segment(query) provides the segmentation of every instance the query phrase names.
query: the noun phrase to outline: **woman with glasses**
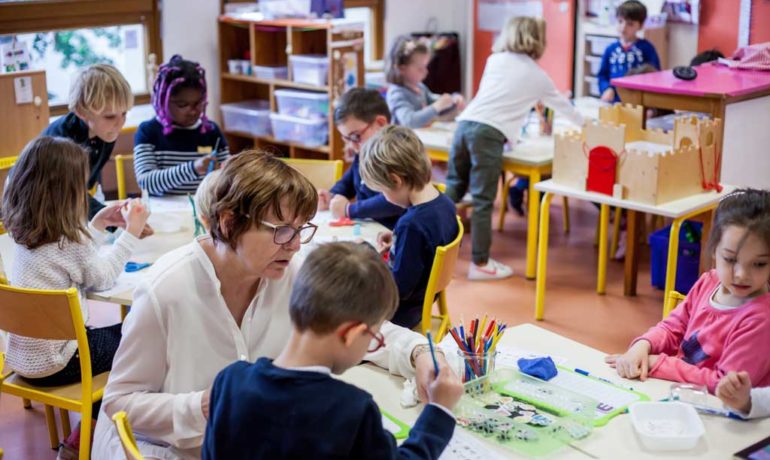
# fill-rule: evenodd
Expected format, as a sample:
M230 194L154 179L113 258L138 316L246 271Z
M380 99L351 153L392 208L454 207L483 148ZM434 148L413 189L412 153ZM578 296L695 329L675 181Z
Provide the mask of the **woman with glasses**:
M260 357L276 358L287 342L291 329L288 307L291 288L302 259L301 246L313 238L317 227L309 222L316 210L318 198L314 187L305 177L282 161L268 154L248 151L235 156L225 165L214 187L212 204L206 217L210 225L210 233L159 258L135 292L132 309L124 324L122 341L116 355L96 428L93 451L94 458L117 458L122 455L120 442L109 418L121 409L127 412L142 452L146 457L164 459L199 458L207 419L210 388L217 373L236 360L256 361ZM386 322L381 331L388 346L367 355L367 360L404 376L415 374L422 394L433 376L433 365L423 337L411 331ZM446 366L444 358L439 356L441 365Z

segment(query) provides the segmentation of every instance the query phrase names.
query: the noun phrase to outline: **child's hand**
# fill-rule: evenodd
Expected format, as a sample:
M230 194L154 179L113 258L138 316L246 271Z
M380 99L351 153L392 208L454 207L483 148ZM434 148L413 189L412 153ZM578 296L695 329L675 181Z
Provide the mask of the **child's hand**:
M216 161L217 160L208 154L201 157L194 161L194 168L196 172L199 176L205 175L208 171L209 165L212 161Z
M428 385L428 401L432 403L437 404L447 409L452 410L462 396L464 389L461 382L448 366L439 367L439 372L435 379Z
M640 340L633 345L624 355L610 355L605 358L605 362L615 369L620 377L631 379L636 378L640 378L640 380L646 380L649 367L649 353L652 345L646 340Z
M122 210L126 203L125 201L120 201L106 206L95 214L91 221L91 225L99 231L101 232L105 231L107 227L125 227L126 223L122 214Z
M147 208L143 205L139 199L133 199L128 201L126 210L124 216L126 223L126 231L137 237L141 236L150 213Z
M716 389L716 396L720 398L725 405L746 414L751 413L751 383L749 374L746 371L738 372L729 371L719 382Z
M318 211L324 211L329 210L331 197L331 193L327 190L323 189L318 189Z
M614 89L610 87L605 90L602 94L600 99L603 101L608 102L613 102L615 98L615 91Z
M458 112L462 111L465 107L466 106L464 98L461 94L454 94L452 97L454 105L456 106L456 111Z
M210 419L209 418L210 399L211 393L211 386L203 392L201 399L201 409L206 420Z
M345 196L338 194L333 196L330 200L329 204L329 208L333 217L337 219L344 217L346 217L346 211L349 201Z
M154 234L154 229L148 224L150 223L146 223L142 230L142 231L139 237L141 239L143 239Z
M445 93L440 96L432 105L436 112L440 113L452 107L455 104L451 95Z
M383 253L389 251L393 243L393 235L392 231L384 231L377 234L377 248L378 252Z

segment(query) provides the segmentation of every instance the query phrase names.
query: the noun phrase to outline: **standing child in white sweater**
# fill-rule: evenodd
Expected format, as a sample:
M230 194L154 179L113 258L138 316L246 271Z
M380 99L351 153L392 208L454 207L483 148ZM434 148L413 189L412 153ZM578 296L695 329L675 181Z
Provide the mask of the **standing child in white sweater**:
M472 260L467 277L472 280L501 279L512 275L511 268L490 258L491 236L491 216L501 170L504 144L506 140L514 146L528 114L538 101L562 114L575 124L582 125L583 119L566 98L558 92L552 81L536 61L543 55L545 48L545 22L540 18L516 17L510 19L493 47L493 54L488 58L477 95L458 118L458 126L451 146L446 195L458 203L469 189L472 196L473 211L471 221Z
M88 321L88 306L85 296L87 289L109 289L121 272L135 247L149 214L138 199L104 207L88 222L87 180L89 171L88 153L69 139L43 136L32 141L25 147L9 177L2 205L2 221L15 243L15 259L8 278L11 285L26 288L59 290L76 287L79 293L84 321ZM9 334L7 364L18 374L37 386L59 386L79 382L81 378L76 340L37 339ZM121 323L108 327L87 329L87 336L90 349L93 376L109 370L121 336ZM100 254L94 241L109 225L126 228L106 253ZM98 406L91 414L98 415ZM77 429L71 439L77 439Z

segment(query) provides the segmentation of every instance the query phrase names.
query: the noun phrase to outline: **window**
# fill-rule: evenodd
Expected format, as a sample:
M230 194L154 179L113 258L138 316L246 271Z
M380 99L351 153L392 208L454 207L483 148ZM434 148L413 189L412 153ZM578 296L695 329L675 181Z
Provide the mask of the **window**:
M159 7L156 0L0 0L0 48L14 42L25 47L29 54L30 69L46 69L51 114L65 114L70 83L80 69L99 62L113 64L121 71L133 88L137 103L149 103L149 91L147 73L147 60L150 53L157 55L157 62L162 62Z

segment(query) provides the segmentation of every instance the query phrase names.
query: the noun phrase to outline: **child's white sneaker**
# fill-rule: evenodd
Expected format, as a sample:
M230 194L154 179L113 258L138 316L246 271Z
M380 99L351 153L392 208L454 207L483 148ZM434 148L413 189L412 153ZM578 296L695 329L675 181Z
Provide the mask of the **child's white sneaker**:
M486 265L480 266L473 263L470 264L468 272L468 280L491 280L507 278L513 275L513 271L512 268L490 258Z

